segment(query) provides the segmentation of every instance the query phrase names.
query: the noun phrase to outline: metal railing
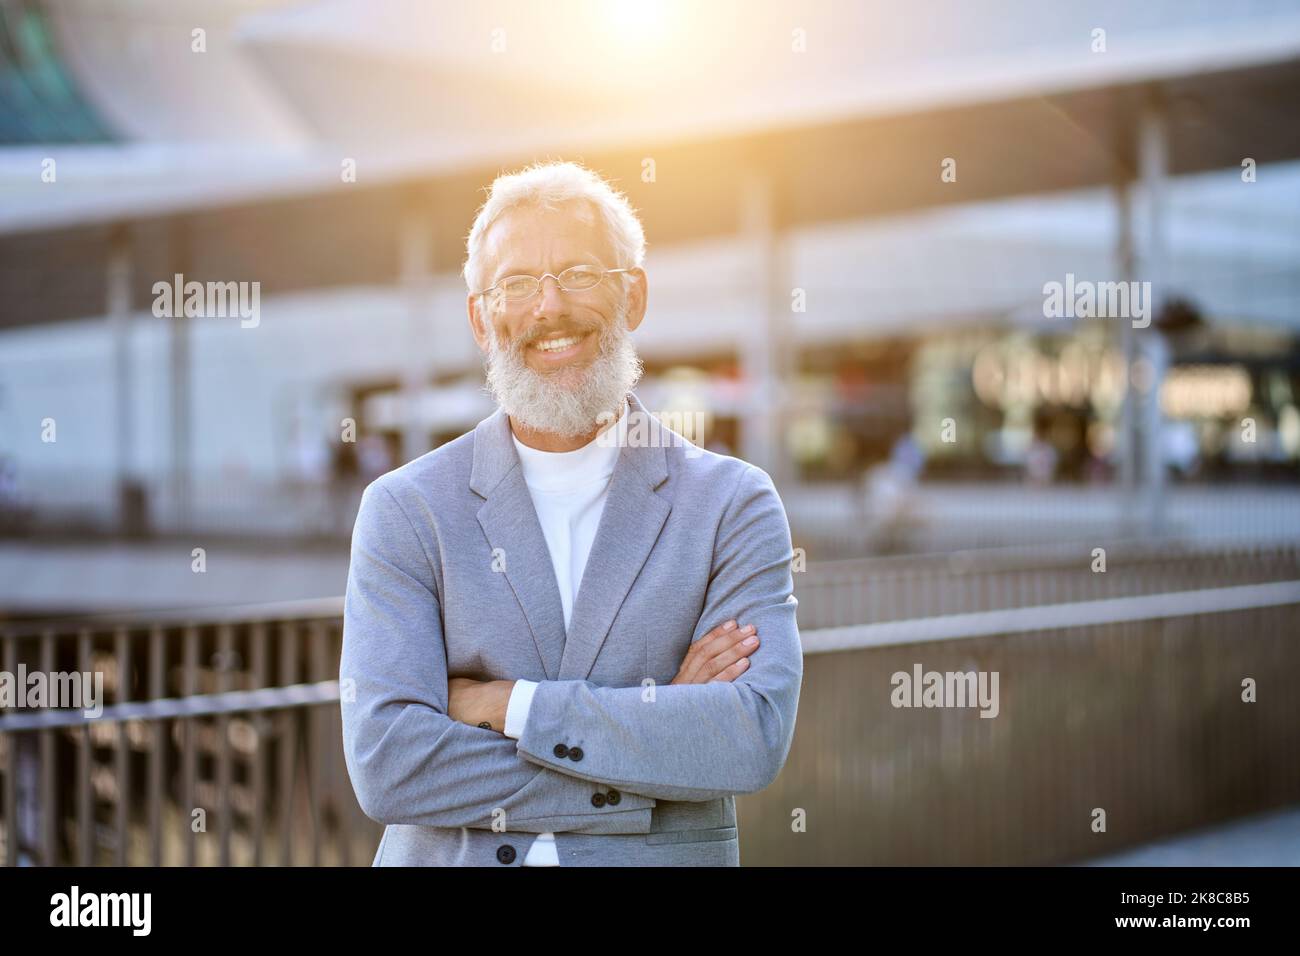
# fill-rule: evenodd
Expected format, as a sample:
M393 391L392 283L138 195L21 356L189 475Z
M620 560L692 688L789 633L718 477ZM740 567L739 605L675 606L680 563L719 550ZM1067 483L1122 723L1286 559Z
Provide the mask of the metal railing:
M1055 862L1107 852L1181 828L1300 799L1300 698L1289 691L1300 679L1296 618L1300 589L1295 547L1213 550L1111 549L1105 574L1091 572L1088 554L1066 547L812 565L795 577L805 661L805 682L795 742L783 773L768 790L739 799L745 862ZM106 707L90 720L77 710L16 708L0 711L0 855L8 865L366 864L383 828L361 814L343 764L337 678L342 635L342 598L252 607L197 609L0 626L0 663L11 676L22 665L48 674L74 671L103 673ZM967 711L893 709L889 676L917 664L940 671L996 670L1003 675L1002 714L991 721ZM1101 806L1111 814L1107 834L1093 834L1077 815ZM1240 702L1243 678L1259 681L1260 703ZM788 827L795 807L807 811L809 830L796 836Z
M17 674L20 666L45 673L101 673L107 704L100 715L88 719L80 709L10 710L0 716L4 857L7 864L311 864L368 862L382 828L365 818L356 803L342 760L337 671L341 641L341 599L257 608L196 610L157 615L147 624L107 617L5 630L0 637L0 653L6 673Z
M1181 832L1300 802L1300 608L1300 580L961 614L806 632L803 693L795 738L782 774L765 791L738 799L743 863L763 865L1049 865L1085 861ZM902 707L894 692L920 667L923 673L999 675L997 716L986 720L973 706Z

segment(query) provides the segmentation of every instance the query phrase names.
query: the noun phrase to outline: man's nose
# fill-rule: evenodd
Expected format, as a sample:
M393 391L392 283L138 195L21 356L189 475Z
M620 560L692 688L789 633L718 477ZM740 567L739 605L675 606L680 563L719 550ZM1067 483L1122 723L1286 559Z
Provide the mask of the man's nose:
M559 315L564 313L567 308L565 295L560 287L558 279L552 276L546 276L541 279L540 288L536 296L535 312L539 315Z

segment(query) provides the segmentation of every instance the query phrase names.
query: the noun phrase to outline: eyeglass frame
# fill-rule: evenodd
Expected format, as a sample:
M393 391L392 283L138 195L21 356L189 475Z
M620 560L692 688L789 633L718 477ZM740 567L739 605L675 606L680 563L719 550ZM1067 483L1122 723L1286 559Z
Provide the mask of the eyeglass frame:
M503 276L490 286L480 291L471 294L475 296L485 295L496 290L499 285L509 279L526 276L537 280L537 289L529 295L514 299L502 296L502 302L524 302L539 294L542 290L544 281L548 276L556 279L558 288L565 293L582 292L587 292L599 287L606 275L617 273L629 273L634 270L626 268L602 269L600 278L596 284L588 288L571 290L565 287L560 279L561 275L581 266L596 265L592 263L581 263L561 271L560 275L544 272L540 277L525 273L517 273L507 276Z

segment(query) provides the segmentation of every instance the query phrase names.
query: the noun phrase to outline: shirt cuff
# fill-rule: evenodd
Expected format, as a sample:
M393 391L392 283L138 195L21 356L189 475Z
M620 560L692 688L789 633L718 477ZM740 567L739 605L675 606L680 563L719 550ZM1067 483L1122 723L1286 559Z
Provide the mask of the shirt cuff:
M521 737L524 729L533 696L539 683L521 679L515 681L508 703L505 721L504 734L509 737L517 739Z

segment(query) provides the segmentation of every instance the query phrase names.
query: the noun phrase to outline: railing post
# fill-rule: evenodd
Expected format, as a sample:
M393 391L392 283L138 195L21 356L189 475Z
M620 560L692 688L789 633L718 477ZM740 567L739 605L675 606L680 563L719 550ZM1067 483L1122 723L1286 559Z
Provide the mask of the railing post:
M79 857L81 866L92 866L96 857L95 809L96 805L91 776L93 767L94 725L87 721L81 729L78 753L78 777L77 784L79 825L78 829ZM91 629L83 629L78 633L77 646L78 668L84 674L90 674L93 664L93 638Z
M232 810L230 791L232 779L230 743L229 739L230 717L222 714L216 718L217 752L217 806L219 837L219 865L227 868L231 864ZM229 691L234 649L233 628L228 622L218 626L217 653L217 692Z
M279 750L279 782L277 792L281 805L281 865L292 866L294 778L297 749L297 714L290 710L285 710L278 716L280 745ZM280 685L289 685L297 682L298 660L297 627L286 621L280 628L281 642Z
M263 865L263 848L265 821L266 774L264 745L267 738L268 719L261 713L252 713L250 717L254 734L254 750L251 769L251 782L253 793L253 866ZM267 628L264 622L258 621L251 624L251 663L254 687L266 687L269 678L267 666Z
M60 863L58 851L58 828L57 824L58 798L56 782L56 758L57 732L51 729L39 731L40 749L40 796L34 808L40 821L43 866L54 866ZM54 634L48 630L42 633L40 640L40 667L47 676L55 671Z
M193 812L195 808L196 775L197 771L196 762L194 725L196 718L182 717L177 719L181 737L182 763L182 825L185 829L185 864L191 867L195 865L197 856L196 835L193 828ZM187 625L183 632L182 696L194 696L198 666L198 647L199 635L196 625Z
M164 858L164 844L162 822L162 790L166 756L166 721L158 720L151 723L151 738L148 762L149 814L149 827L151 850L151 866L162 866ZM155 624L149 631L149 698L155 700L165 698L165 634L162 626Z
M127 721L120 721L117 726L115 756L116 793L115 814L115 828L117 836L115 851L115 866L127 866L127 852L130 839L130 775L129 771L130 745ZM116 701L124 704L130 700L131 670L130 641L129 628L119 627L115 633L114 648L117 676Z

